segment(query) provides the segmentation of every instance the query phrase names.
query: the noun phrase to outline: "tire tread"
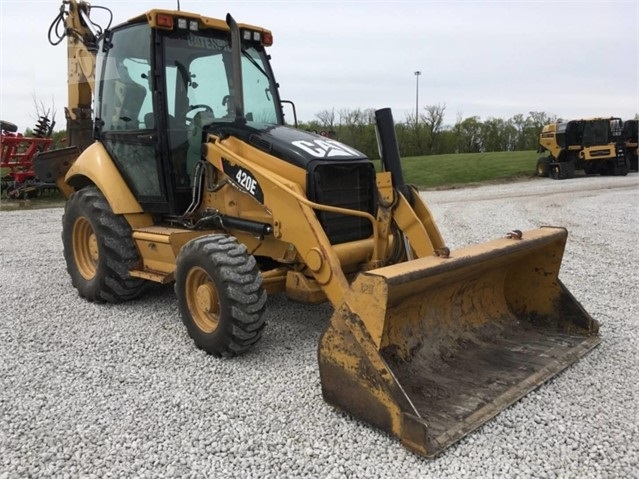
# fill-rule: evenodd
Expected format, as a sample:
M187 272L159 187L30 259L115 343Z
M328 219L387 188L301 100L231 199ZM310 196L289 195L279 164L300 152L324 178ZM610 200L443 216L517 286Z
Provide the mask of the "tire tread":
M248 254L246 246L238 242L236 238L222 235L210 235L197 238L186 244L179 253L177 261L178 267L176 271L176 287L182 318L197 346L214 356L231 357L243 353L260 340L265 326L263 315L268 295L262 286L262 279L254 257ZM229 324L220 324L213 333L207 334L200 331L191 318L183 295L180 291L183 272L179 265L200 260L203 268L205 263L215 270L218 281L216 285L220 298L228 302L228 315L220 320Z

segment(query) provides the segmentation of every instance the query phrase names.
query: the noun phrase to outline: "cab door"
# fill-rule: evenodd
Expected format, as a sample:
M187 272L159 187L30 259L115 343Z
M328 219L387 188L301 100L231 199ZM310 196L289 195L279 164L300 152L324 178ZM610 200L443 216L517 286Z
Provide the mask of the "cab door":
M130 25L108 32L101 43L97 64L99 82L96 89L95 122L96 137L103 143L123 177L138 201L146 211L160 213L170 211L164 175L163 158L157 119L154 109L153 66L152 62L153 32L147 23Z

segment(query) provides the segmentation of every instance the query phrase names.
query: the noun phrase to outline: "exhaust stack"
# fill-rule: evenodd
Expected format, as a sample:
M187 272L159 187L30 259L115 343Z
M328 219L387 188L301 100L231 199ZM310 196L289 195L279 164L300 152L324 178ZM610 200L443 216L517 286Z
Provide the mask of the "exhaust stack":
M226 21L231 31L232 64L233 92L233 98L235 109L235 122L242 124L246 124L246 119L244 109L244 105L243 84L241 62L242 51L240 31L236 22L229 12L226 17Z

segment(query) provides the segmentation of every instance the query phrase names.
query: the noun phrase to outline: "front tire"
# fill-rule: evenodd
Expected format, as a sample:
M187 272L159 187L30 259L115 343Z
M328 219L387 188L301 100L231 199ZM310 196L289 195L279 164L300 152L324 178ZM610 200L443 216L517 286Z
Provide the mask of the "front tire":
M263 317L267 296L262 286L262 280L254 257L248 254L245 246L238 243L236 238L223 235L210 235L197 238L184 245L177 258L175 277L175 289L182 319L197 347L214 356L232 357L242 353L258 342L262 335L265 325Z
M536 169L536 176L541 177L547 177L549 176L550 166L550 158L546 157L541 157L537 160Z
M146 281L129 276L129 270L141 260L132 238L132 230L123 216L114 214L102 193L95 187L87 187L73 193L67 201L62 221L62 238L64 249L64 255L73 286L77 289L80 296L92 302L104 302L115 303L135 298L140 294L146 285Z

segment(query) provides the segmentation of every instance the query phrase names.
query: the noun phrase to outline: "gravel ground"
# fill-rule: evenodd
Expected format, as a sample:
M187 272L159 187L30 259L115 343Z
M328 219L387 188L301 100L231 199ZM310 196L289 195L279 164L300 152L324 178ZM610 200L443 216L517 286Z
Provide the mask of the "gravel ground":
M446 239L455 248L500 237L513 228L524 230L546 224L567 226L570 233L561 273L562 280L590 314L601 322L602 344L581 361L430 462L405 450L398 441L332 409L322 401L316 355L317 340L332 311L327 305L307 307L276 297L268 299L267 329L261 342L245 356L231 360L214 359L195 348L181 323L172 287L157 287L137 301L118 305L94 305L79 299L65 271L60 238L62 209L0 212L0 295L4 312L0 327L0 477L185 477L456 478L497 477L520 478L639 478L639 302L638 285L639 174L633 173L624 178L585 177L559 182L545 180L453 190L423 192Z

